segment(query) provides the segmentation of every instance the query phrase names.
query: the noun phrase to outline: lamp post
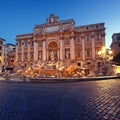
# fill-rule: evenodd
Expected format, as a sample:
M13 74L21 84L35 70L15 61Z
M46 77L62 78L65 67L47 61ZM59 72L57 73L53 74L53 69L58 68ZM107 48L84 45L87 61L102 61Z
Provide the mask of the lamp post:
M112 51L110 50L108 50L104 47L102 47L101 50L98 51L98 55L102 58L102 71L105 71L105 75L107 70L105 69L107 69L107 65L110 64L110 60L112 59Z

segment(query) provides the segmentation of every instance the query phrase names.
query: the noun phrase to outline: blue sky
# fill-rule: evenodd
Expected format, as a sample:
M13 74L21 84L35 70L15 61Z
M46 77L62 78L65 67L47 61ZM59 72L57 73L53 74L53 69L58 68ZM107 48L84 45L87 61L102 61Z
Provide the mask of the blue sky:
M103 22L105 22L106 32L106 46L109 47L112 41L111 37L113 33L119 33L120 31L120 0L1 0L0 3L0 38L4 38L6 41L6 43L11 43L15 44L15 41L16 35L21 34L32 33L35 24L41 24L46 22L46 18L48 18L51 13L53 13L58 16L59 16L59 20L69 19L73 18L75 20L76 26L98 23Z

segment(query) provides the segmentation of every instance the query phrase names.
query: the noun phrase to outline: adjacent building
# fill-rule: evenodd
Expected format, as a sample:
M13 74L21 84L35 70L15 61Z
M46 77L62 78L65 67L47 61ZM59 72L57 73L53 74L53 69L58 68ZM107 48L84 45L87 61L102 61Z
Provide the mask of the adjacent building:
M9 43L5 45L4 50L4 69L9 70L10 70L14 69L15 65L14 67L15 63L16 53L16 50L15 52L16 46L13 44Z
M79 26L75 26L75 22L74 19L63 20L59 20L58 17L53 14L51 14L47 20L46 23L37 25L34 26L34 29L32 33L17 35L16 38L16 66L20 66L23 67L38 64L42 64L44 67L51 63L59 63L59 67L64 66L69 66L70 64L74 64L82 68L88 66L88 65L92 67L92 69L97 69L95 68L99 67L100 63L102 60L98 55L98 51L103 47L101 46L105 46L105 28L104 23L100 23L87 25Z
M4 43L5 39L1 38L0 39L0 72L1 74L4 63Z
M120 33L114 33L112 36L112 41L111 46L110 46L113 52L113 56L117 56L115 55L118 54L120 51Z

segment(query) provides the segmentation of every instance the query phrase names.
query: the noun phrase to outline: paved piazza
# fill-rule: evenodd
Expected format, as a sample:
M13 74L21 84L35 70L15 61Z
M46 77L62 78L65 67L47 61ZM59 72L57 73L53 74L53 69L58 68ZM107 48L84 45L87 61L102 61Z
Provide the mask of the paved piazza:
M11 81L5 82L0 82L0 120L120 120L120 79L115 79L117 80L110 80L94 81L80 82L58 83L30 83L10 82Z

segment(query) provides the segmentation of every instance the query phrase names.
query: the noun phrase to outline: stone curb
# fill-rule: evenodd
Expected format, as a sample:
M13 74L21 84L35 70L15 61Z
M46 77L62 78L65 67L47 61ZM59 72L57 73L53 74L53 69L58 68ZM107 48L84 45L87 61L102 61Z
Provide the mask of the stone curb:
M120 76L104 76L100 77L91 77L77 78L30 78L28 82L28 79L27 81L23 80L25 81L21 80L17 81L19 80L1 80L0 82L15 82L19 83L17 82L22 83L62 83L73 82L77 82L92 81L106 80L115 79L120 79Z

